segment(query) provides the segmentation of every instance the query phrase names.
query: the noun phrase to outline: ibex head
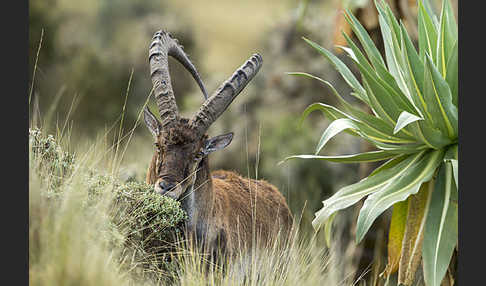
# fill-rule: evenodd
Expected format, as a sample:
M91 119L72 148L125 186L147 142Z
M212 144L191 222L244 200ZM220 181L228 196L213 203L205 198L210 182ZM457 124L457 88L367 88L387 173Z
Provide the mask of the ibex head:
M204 85L196 69L175 39L168 32L160 31L154 34L149 50L149 58L151 75L156 101L162 121L158 120L147 107L144 111L144 120L148 128L154 137L156 150L152 162L153 183L155 191L173 198L177 199L194 185L197 171L203 160L210 153L225 147L232 141L233 133L224 134L208 139L206 132L212 123L220 116L258 71L262 63L261 55L256 54L252 56L226 81L208 98ZM183 65L191 74L198 84L206 100L194 116L190 119L179 117L175 98L171 84L168 67L168 55L173 57Z

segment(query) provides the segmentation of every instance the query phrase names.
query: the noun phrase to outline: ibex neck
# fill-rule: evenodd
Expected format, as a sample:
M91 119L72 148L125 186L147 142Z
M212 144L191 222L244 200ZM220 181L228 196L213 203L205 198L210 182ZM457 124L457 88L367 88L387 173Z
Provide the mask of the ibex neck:
M190 193L182 195L185 197L181 202L182 209L188 214L187 226L189 230L193 231L197 228L198 230L205 229L205 225L211 209L212 209L214 196L213 197L212 182L208 163L208 159L206 156L201 162L199 166L199 170L196 175L196 178L192 187L187 191Z

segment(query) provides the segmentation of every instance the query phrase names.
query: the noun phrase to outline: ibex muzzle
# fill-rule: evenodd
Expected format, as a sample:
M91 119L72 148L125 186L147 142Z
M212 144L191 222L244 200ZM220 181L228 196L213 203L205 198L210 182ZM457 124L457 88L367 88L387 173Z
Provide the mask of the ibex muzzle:
M244 178L234 173L225 171L209 172L208 155L229 145L233 137L233 132L209 138L206 133L211 124L221 115L235 98L258 72L262 64L262 57L255 53L226 81L208 98L204 85L196 69L175 39L166 31L160 31L154 34L149 50L150 71L156 101L162 121L160 122L147 107L144 111L144 120L155 140L155 152L148 170L146 182L153 185L156 192L179 200L188 215L187 229L208 247L222 247L231 252L236 246L242 244L237 241L243 239L245 245L251 242L252 230L257 230L259 236L269 239L276 228L288 231L292 221L292 217L284 198L274 186L264 181ZM205 101L194 116L189 119L180 117L170 79L168 64L169 54L181 63L191 74L198 84L204 96Z

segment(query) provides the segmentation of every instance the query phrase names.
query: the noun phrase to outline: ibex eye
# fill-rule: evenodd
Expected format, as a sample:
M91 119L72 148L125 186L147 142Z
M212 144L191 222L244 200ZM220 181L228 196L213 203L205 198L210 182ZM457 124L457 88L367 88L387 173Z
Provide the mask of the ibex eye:
M201 159L202 157L203 159L204 153L202 152L203 151L199 152L195 155L194 160L195 161L197 161Z
M154 143L155 148L157 153L160 153L160 147L158 143Z

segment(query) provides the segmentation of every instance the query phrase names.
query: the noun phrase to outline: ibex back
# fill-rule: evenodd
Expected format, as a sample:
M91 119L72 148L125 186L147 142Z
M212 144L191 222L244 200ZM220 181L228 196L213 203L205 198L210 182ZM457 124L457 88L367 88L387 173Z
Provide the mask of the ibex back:
M226 81L208 98L204 85L196 69L175 39L166 31L158 31L153 37L149 50L150 68L155 97L161 119L160 122L147 107L144 111L144 120L155 139L155 153L150 164L146 178L147 184L153 184L155 192L179 200L188 217L186 225L189 234L211 250L218 248L228 253L235 253L239 247L247 248L251 246L255 238L264 244L273 241L278 232L287 236L292 223L292 216L283 196L279 192L276 187L264 181L244 178L234 172L224 171L209 172L208 154L225 147L231 142L234 133L229 133L210 138L205 134L209 127L223 112L259 70L262 64L261 55L254 54ZM181 63L191 74L198 84L206 100L194 116L189 119L179 116L168 68L168 59L169 55Z

